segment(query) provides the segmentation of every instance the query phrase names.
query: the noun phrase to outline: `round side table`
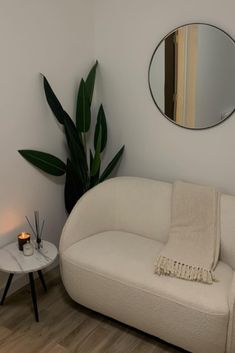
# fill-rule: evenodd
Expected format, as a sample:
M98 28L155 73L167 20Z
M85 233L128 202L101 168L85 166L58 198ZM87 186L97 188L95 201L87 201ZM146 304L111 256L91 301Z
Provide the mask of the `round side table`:
M39 316L38 312L36 291L35 290L34 277L33 273L37 271L45 292L47 291L47 289L42 272L42 270L54 262L58 254L58 251L55 245L47 241L43 241L43 247L39 250L35 249L33 255L29 256L25 256L22 251L18 250L18 243L16 242L8 244L0 249L0 271L9 273L9 275L2 298L0 304L3 305L7 294L11 284L14 274L22 274L24 273L29 275L29 280L34 311L36 321L39 322Z

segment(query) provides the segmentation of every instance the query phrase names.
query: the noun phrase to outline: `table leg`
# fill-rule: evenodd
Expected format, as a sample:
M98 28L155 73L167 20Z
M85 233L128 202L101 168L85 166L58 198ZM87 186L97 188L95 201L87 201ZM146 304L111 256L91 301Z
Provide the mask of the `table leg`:
M14 273L10 273L10 274L7 281L4 291L0 304L1 305L3 305L7 294L11 284L13 276L14 276Z
M37 300L35 288L33 272L30 272L29 275L30 284L32 300L34 309L35 319L38 323L39 322L39 318L37 304Z
M47 292L47 289L46 284L44 279L43 274L41 270L39 270L38 273L40 279L45 292Z

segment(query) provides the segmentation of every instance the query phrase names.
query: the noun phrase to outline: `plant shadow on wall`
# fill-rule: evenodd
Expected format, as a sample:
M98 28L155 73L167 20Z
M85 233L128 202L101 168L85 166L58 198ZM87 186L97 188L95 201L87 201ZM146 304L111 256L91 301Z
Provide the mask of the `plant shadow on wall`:
M107 142L107 127L105 113L101 104L98 112L94 135L94 145L93 150L88 147L87 135L89 131L91 123L91 107L95 82L96 72L98 63L97 60L95 64L91 69L86 80L82 79L80 83L77 97L76 116L76 125L63 108L52 89L46 77L42 74L46 99L51 109L59 123L63 125L65 135L68 147L69 153L66 164L58 158L48 153L32 150L19 150L18 152L28 161L45 172L55 176L61 176L66 174L64 191L65 207L69 214L79 198L88 190L106 179L114 169L123 154L124 148L124 144L101 174L101 158Z

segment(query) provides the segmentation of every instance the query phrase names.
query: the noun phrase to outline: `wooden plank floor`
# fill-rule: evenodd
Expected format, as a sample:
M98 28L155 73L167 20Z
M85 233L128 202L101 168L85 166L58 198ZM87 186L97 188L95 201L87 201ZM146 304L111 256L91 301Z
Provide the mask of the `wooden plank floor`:
M40 323L35 323L32 309L29 287L27 286L6 299L4 306L0 307L0 353L92 353L181 353L186 352L153 337L89 310L73 302L66 293L61 283L58 268L44 275L48 288L48 293L44 293L38 281L36 281L36 285L38 297L38 303L40 314Z

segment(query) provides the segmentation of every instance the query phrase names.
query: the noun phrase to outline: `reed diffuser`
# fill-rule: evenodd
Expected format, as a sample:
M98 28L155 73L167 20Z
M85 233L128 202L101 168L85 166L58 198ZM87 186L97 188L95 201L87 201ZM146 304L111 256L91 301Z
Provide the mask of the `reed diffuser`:
M45 220L42 221L41 226L40 223L39 211L34 211L34 227L29 220L29 219L26 215L25 217L36 239L36 249L38 249L42 248L42 238L43 230L45 222Z

